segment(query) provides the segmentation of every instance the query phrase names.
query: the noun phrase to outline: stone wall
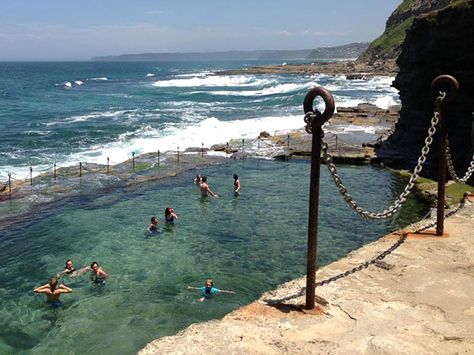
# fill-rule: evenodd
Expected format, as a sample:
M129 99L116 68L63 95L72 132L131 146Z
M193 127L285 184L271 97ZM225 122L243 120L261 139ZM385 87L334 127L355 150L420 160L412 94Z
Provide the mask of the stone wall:
M435 11L417 18L409 29L399 57L397 61L400 70L393 85L399 90L402 103L400 118L394 133L378 151L378 156L396 165L411 168L415 165L424 142L433 112L434 96L430 89L431 82L437 75L446 74L454 76L459 82L460 89L457 99L448 107L447 114L449 139L455 167L459 175L464 173L474 154L474 119L474 8L473 1L469 0L441 10ZM423 172L428 176L435 177L437 168L437 143L436 139Z

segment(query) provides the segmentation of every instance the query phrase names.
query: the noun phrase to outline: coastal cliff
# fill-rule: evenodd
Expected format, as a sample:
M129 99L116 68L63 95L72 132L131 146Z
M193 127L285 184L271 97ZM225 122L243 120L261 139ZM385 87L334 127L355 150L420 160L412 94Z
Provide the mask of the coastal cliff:
M474 79L474 52L466 49L474 48L474 9L472 1L460 1L449 7L423 15L416 19L408 31L397 61L400 70L393 85L399 90L402 106L399 120L392 135L377 153L380 158L391 159L395 164L400 163L414 166L424 142L433 112L434 104L434 97L430 87L432 80L439 75L446 74L454 76L459 82L459 92L455 101L449 105L447 112L449 142L454 165L459 175L465 172L473 156L473 143ZM424 172L431 176L436 175L437 157L437 148L435 139Z

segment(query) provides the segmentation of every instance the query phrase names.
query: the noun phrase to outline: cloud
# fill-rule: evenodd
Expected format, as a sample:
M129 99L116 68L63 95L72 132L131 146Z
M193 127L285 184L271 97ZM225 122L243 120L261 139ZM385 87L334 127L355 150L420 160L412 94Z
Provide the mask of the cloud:
M150 10L145 13L148 15L159 15L163 14L163 11L159 10Z
M279 35L285 37L290 37L294 35L290 32L286 30L282 30L278 32Z

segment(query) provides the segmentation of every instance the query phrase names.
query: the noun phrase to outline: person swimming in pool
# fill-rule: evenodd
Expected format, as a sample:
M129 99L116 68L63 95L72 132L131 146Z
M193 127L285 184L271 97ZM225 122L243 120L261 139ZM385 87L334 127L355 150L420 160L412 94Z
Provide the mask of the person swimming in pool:
M169 207L168 206L165 210L164 217L165 217L165 221L169 223L174 223L174 221L178 219L178 218L173 208Z
M213 297L211 296L220 292L222 293L235 294L235 292L231 291L224 290L218 289L213 287L213 280L209 279L205 281L205 286L201 287L196 287L188 286L188 289L198 290L202 292L201 297L197 301L202 302L207 298Z
M212 191L207 183L207 178L206 176L202 176L202 178L201 182L199 186L201 191L201 195L204 197L210 196L217 197L219 196L213 192Z
M238 175L234 174L233 176L234 180L234 195L236 196L240 195L240 187L241 189L240 181Z
M53 308L61 307L62 303L59 299L60 295L64 293L71 293L72 289L62 284L58 284L58 279L54 276L48 283L42 286L38 287L33 290L36 293L42 293L46 294L47 300L47 304Z
M147 230L151 233L156 232L158 231L157 226L158 228L158 221L156 217L154 216L152 217L151 218L150 223L147 228Z
M71 259L67 259L65 263L65 267L63 271L58 274L57 274L56 278L58 279L63 276L65 275L71 277L76 277L81 275L86 271L90 268L89 267L85 267L80 269L79 270L75 269L73 262Z
M92 272L91 278L94 283L100 285L105 285L108 274L101 268L97 262L93 262L90 267L90 268Z
M201 184L202 180L201 174L200 176L198 173L194 179L194 184L198 185L199 186Z

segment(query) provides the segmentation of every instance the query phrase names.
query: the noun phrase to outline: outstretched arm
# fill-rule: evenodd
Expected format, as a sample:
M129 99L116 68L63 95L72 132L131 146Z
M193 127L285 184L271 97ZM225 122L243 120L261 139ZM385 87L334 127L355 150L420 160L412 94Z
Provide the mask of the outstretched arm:
M197 287L188 286L187 289L190 290L198 290L201 288Z
M235 294L235 292L234 291L220 290L220 292L230 294Z
M210 195L214 197L220 197L212 191L211 190L208 186L207 190Z

